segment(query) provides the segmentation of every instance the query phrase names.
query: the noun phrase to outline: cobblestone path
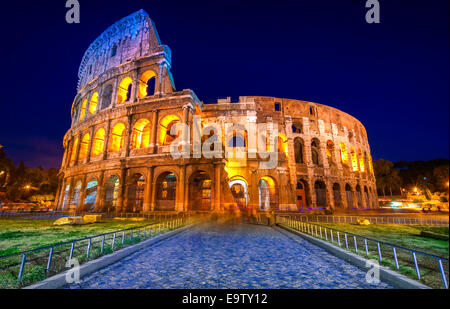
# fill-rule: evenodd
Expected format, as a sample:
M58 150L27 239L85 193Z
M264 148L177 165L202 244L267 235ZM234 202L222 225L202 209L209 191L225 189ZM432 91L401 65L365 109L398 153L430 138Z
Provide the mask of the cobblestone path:
M188 288L336 288L391 288L383 282L377 285L368 284L365 279L365 272L298 237L300 242L294 241L289 237L269 227L242 224L234 225L209 224L196 227L129 256L120 261L83 278L81 284L72 284L67 288Z

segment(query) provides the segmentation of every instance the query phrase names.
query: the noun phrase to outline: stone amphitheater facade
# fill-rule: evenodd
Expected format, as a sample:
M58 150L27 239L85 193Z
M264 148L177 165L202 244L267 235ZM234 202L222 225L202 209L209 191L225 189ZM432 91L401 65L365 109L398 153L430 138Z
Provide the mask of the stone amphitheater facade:
M71 108L72 124L63 141L65 151L59 175L60 181L56 203L56 209L99 212L206 211L222 212L237 207L244 209L290 211L324 211L330 213L347 208L378 208L377 197L369 144L365 128L357 119L335 108L307 101L268 97L251 96L239 97L239 102L231 102L230 98L220 99L214 104L203 104L191 89L176 91L171 71L171 49L161 43L154 24L145 11L141 10L113 24L90 45L83 58L79 69L77 94ZM261 168L260 162L266 161L251 142L254 132L247 129L249 124L276 124L278 132L266 150L275 152L278 160L273 168ZM210 157L194 155L195 147L188 137L194 136L199 127L203 131L202 142L217 132L222 145L219 153L243 153L242 157ZM182 157L173 157L170 146L176 142L179 147L189 146ZM188 124L189 130L180 132L175 135L171 129L178 123ZM273 126L267 125L267 136L274 135ZM219 130L207 130L212 124Z

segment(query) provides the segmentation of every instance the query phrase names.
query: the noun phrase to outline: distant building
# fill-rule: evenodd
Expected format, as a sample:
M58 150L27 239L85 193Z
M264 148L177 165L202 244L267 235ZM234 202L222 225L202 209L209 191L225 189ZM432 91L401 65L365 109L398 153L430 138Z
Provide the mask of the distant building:
M61 210L76 209L80 211L135 212L168 211L225 211L231 207L254 208L261 210L302 210L358 208L377 208L377 198L369 145L365 128L357 119L334 108L311 102L270 97L240 97L238 102L231 102L230 98L220 100L215 104L203 104L191 89L176 91L171 71L171 50L160 42L154 23L142 9L112 25L91 44L83 57L79 70L78 92L71 108L72 125L64 138L65 153L60 171L60 183L57 196L57 208ZM243 153L243 158L195 158L193 142L196 117L201 117L201 129L213 125L220 128L219 137L224 151L232 154ZM276 140L274 145L266 144L263 149L277 153L277 161L274 168L262 169L260 163L267 160L258 151L252 140L256 133L248 131L248 124L273 123L279 129L276 137L271 126L266 127L266 135ZM171 130L176 123L189 124L189 157L174 158L170 152L170 145L186 146ZM209 131L201 137L203 143L214 131Z

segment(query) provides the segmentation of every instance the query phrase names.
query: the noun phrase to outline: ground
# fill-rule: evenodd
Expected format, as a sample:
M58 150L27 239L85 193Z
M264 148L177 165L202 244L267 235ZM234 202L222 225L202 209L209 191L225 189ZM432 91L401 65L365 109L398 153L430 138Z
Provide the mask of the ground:
M296 241L272 228L266 226L215 224L203 224L149 248L140 251L122 260L84 278L80 285L74 284L69 288L278 288L390 288L388 284L370 285L365 280L366 273L354 266L336 257L300 238Z
M54 219L0 219L0 257L3 256L48 245L103 233L134 227L152 223L149 221L142 222L130 221L120 221L108 220L103 223L99 223L86 225L68 226L53 226Z

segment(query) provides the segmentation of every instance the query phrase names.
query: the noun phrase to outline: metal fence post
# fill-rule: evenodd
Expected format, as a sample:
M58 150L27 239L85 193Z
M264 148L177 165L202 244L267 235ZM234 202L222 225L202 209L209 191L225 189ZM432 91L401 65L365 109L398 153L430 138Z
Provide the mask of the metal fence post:
M53 250L54 250L52 246L50 249L47 265L46 272L47 274L50 271L52 259L53 254Z
M330 229L330 234L331 238L330 236L331 240L331 243L335 242L333 240L333 230Z
M116 233L114 232L113 236L112 245L112 251L114 251L115 241L116 237Z
M367 240L368 239L364 238L364 242L365 246L366 256L369 257L368 247Z
M124 230L122 233L122 246L124 244L125 232Z
M441 275L442 279L445 289L448 289L448 285L445 274L442 263L441 259L439 259L438 262Z
M354 245L356 254L358 252L357 245L357 243L356 236L353 236L354 240Z
M72 242L71 247L69 258L69 261L71 261L73 257L74 248L75 246L75 242Z
M26 261L26 254L25 252L22 256L22 258L19 272L18 277L18 282L21 282L22 278L25 265Z
M417 278L420 280L421 279L420 272L417 260L416 255L414 251L412 251L412 253L415 269L417 276Z
M348 248L348 242L347 235L348 234L344 233L345 239L345 244L347 250Z
M104 248L105 239L105 235L103 235L101 244L101 248L100 253L103 254Z
M89 238L87 250L86 256L88 260L89 258L90 251L91 245L91 238Z
M399 265L397 257L396 249L393 245L392 248L395 262L396 269L399 269Z
M337 236L338 246L341 247L340 236L340 234L338 230L337 232Z
M379 259L380 263L382 261L382 257L381 252L380 244L381 243L377 242L377 247Z

